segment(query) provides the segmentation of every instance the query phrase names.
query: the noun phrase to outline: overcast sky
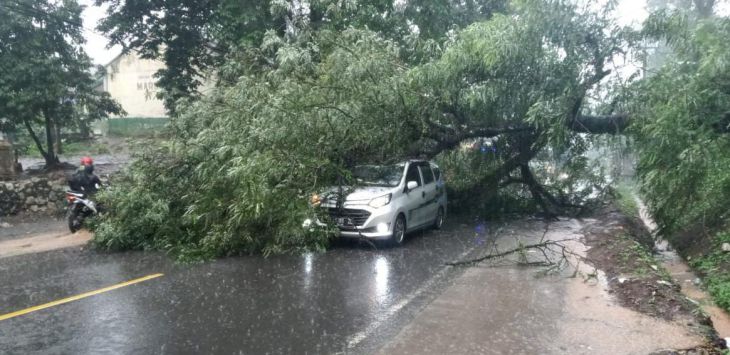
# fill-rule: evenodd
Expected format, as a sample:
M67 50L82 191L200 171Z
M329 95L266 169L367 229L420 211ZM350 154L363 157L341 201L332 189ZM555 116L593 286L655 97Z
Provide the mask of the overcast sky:
M109 49L105 47L108 45L108 40L96 31L96 27L98 23L105 15L105 10L99 7L93 5L94 0L79 0L79 3L87 7L82 14L84 28L84 32L86 40L85 49L87 53L92 59L95 64L106 64L122 51L119 47Z
M121 48L115 47L110 49L106 48L108 41L106 38L95 31L98 21L103 18L105 14L105 10L93 5L93 0L79 0L79 3L87 6L82 15L84 23L86 41L85 48L88 54L96 64L106 64L121 52ZM638 24L648 15L645 9L645 0L621 0L617 13L619 20L621 24L628 25L633 23Z

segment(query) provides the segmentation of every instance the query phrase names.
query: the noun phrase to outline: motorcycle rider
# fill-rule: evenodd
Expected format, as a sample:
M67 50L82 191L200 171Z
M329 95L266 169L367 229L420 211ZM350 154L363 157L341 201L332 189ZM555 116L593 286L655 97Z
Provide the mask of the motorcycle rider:
M96 193L101 184L99 177L94 174L94 169L93 158L86 156L81 159L81 164L76 172L69 180L69 187L74 191L82 192L88 195Z

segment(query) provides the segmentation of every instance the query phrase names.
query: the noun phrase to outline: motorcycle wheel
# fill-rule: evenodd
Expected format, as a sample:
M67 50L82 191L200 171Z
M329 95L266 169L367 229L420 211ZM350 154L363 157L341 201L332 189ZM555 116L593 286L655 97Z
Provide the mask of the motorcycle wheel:
M77 206L73 206L67 210L66 217L69 229L72 234L79 230L81 227L82 221L82 217L80 214L80 210Z

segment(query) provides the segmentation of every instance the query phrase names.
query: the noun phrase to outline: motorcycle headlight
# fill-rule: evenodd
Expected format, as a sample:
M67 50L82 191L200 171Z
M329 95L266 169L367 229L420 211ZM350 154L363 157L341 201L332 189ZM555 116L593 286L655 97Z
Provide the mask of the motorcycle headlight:
M393 194L388 194L372 199L368 204L368 205L375 208L379 208L384 206L390 203L392 195Z

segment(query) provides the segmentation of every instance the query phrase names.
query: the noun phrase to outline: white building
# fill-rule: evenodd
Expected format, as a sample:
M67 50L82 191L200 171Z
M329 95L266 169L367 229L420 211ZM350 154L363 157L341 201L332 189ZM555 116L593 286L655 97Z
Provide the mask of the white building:
M105 66L106 74L103 78L100 89L109 93L113 99L117 101L127 113L127 117L167 117L163 102L155 96L158 90L154 74L159 70L165 68L165 64L160 60L141 59L135 51L119 55Z

